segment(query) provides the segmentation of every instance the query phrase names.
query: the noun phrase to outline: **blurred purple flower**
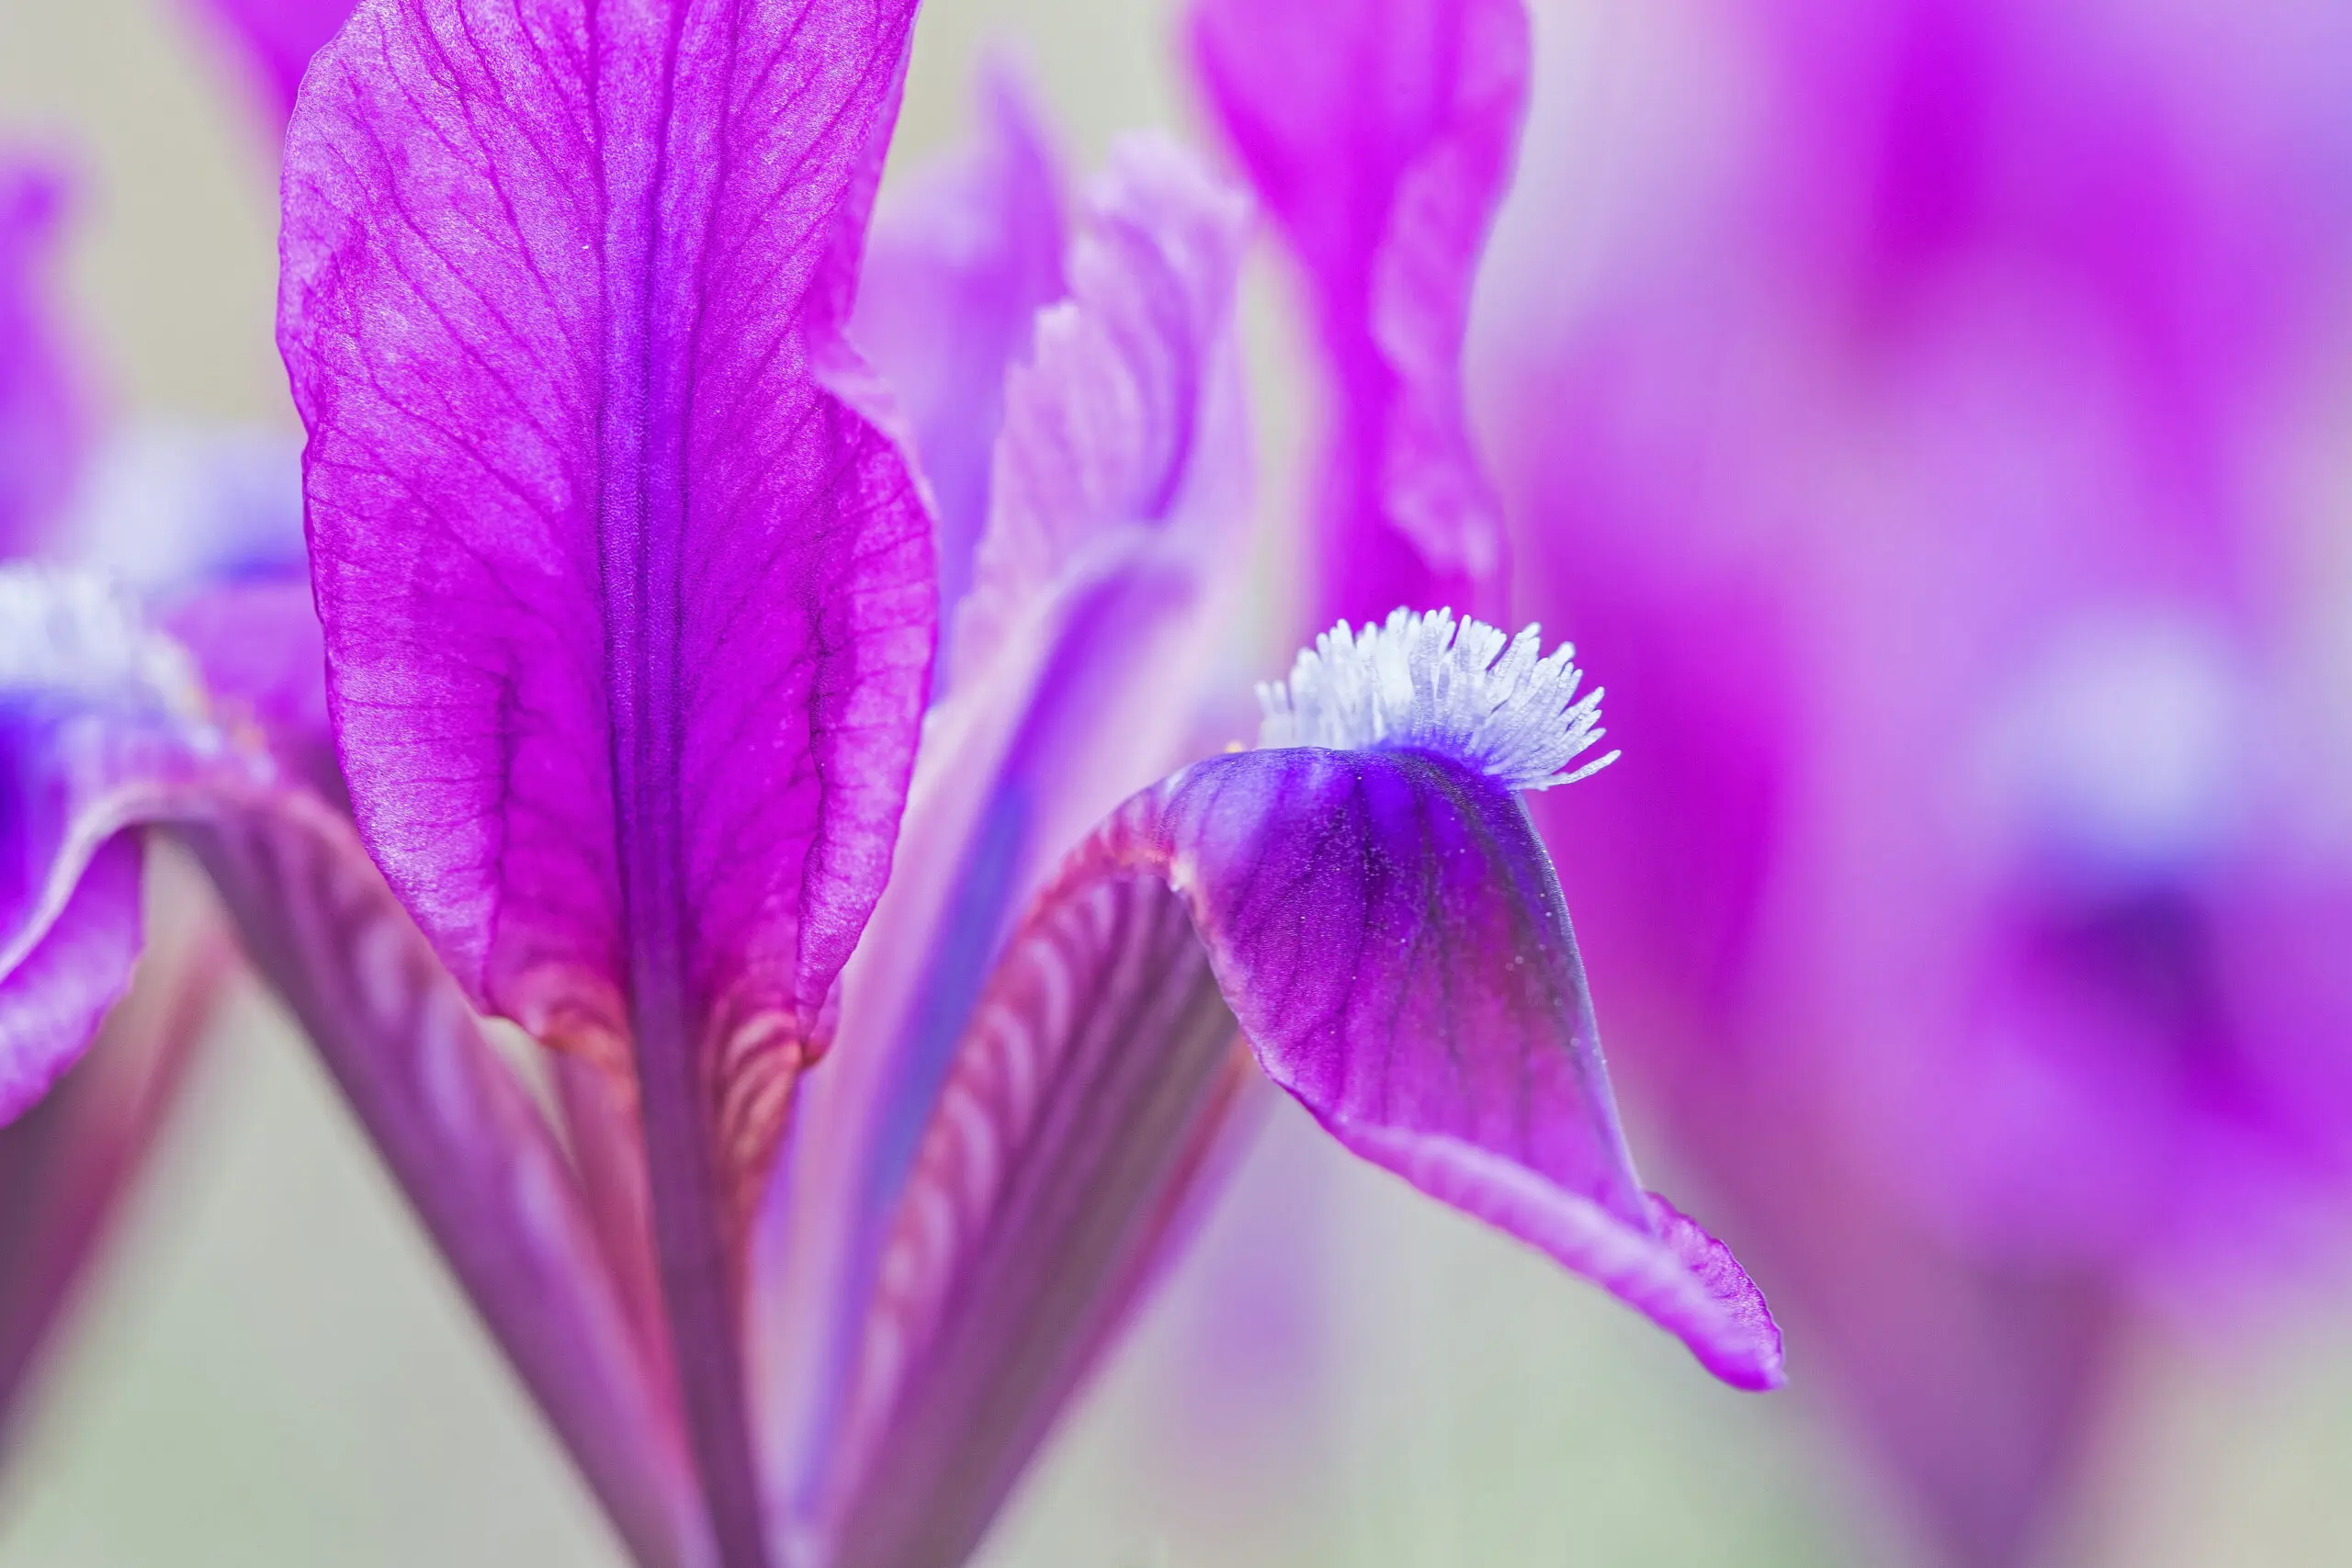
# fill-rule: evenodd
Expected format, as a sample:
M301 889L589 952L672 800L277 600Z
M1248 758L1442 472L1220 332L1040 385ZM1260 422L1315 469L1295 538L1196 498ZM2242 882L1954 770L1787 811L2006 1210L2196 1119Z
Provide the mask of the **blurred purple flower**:
M584 8L370 0L312 65L288 137L280 335L307 429L305 495L347 819L299 777L318 739L274 660L203 657L209 705L179 649L85 581L17 579L56 626L9 744L45 807L13 852L42 879L4 911L11 953L87 936L97 958L7 967L0 998L62 971L85 982L136 943L106 858L147 825L191 843L477 1305L641 1562L931 1565L962 1560L1162 1254L1244 1064L1252 1060L1354 1152L1547 1251L1648 1314L1742 1387L1779 1382L1779 1334L1730 1253L1636 1182L1617 1123L1566 906L1517 792L1559 783L1599 730L1566 655L1441 614L1329 634L1264 701L1263 744L1160 777L1187 750L1248 489L1231 311L1244 206L1166 143L1127 143L1063 241L1061 202L1025 114L993 112L990 148L928 190L941 215L880 227L883 254L860 255L906 60L912 6L878 0ZM561 1135L483 1039L471 1009L510 1018L548 1046ZM1413 417L1391 422L1398 492L1453 494L1459 454ZM944 566L924 472L958 467L970 564ZM963 570L950 687L928 700L941 579ZM1394 404L1445 408L1457 371L1401 359ZM975 432L942 412L961 402L992 424L983 506L971 496ZM1460 310L1458 275L1412 309ZM886 384L852 342L896 360Z
M0 559L28 554L46 544L67 507L87 439L85 396L68 368L51 316L46 278L64 197L64 183L56 173L24 160L0 155Z
M14 1440L28 1391L151 1142L232 966L224 939L208 921L167 921L132 987L130 959L139 944L137 846L125 843L91 853L78 887L48 919L48 939L18 955L13 921L0 999L0 1448ZM91 471L88 409L52 319L46 272L66 196L66 181L44 165L0 154L0 559L37 552L51 556L110 549L143 556L159 581L191 586L215 518L200 514L217 488L209 460L198 453L181 466L165 516L124 517L87 494L121 468L109 450ZM10 748L0 770L0 893L10 908L40 895L41 873L59 825L46 811L51 783L26 750ZM0 635L0 711L12 732L44 729L58 715L38 689L62 673L63 650L47 645L44 607L0 590L8 625ZM108 748L70 723L62 743L91 761ZM90 1020L120 998L84 1064L67 1072L88 1041Z
M1472 285L1492 217L1507 187L1528 96L1529 27L1521 0L1201 0L1191 8L1192 50L1211 105L1297 262L1330 378L1331 425L1316 522L1319 607L1311 624L1379 616L1396 604L1449 604L1498 619L1504 613L1502 525L1490 484L1471 446L1462 407L1461 356Z
M263 101L273 114L273 129L282 130L291 113L303 75L312 57L333 38L354 10L355 0L194 0L200 9L209 14L243 53Z
M2324 1260L2340 1239L2352 1154L2352 840L2346 840L2340 534L2326 459L2341 413L2352 198L2342 8L2280 3L2143 8L1982 0L1729 0L1696 6L1657 100L1705 107L1669 124L1563 127L1523 239L1498 271L1495 409L1530 610L1575 622L1639 749L1544 824L1586 923L1637 1086L1743 1228L1953 1562L2010 1564L2037 1550L2098 1411L2102 1357L2134 1302L2216 1303ZM1635 161L1596 172L1592 149L1630 147Z

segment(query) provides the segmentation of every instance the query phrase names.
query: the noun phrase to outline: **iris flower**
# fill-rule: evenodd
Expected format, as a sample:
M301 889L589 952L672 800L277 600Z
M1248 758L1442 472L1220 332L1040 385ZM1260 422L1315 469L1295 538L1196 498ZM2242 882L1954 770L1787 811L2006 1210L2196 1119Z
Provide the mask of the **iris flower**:
M141 874L136 844L122 843L96 857L84 878L89 891L46 923L63 931L28 953L6 950L11 980L0 998L0 1443L14 1439L33 1382L165 1115L234 963L216 923L178 911L166 918L135 989L84 912L92 899L129 908ZM201 585L227 564L254 568L267 555L271 506L246 491L252 456L243 440L190 433L116 433L96 443L89 399L50 306L47 272L69 190L65 177L42 163L0 155L0 559L133 557L178 617L210 615ZM12 750L0 771L0 878L10 908L37 893L47 841L42 767L26 752ZM0 705L13 728L40 721L60 651L40 644L46 613L11 590L6 593L6 654L0 658ZM99 1040L74 1072L82 1031L57 1036L55 1008L77 1015L119 999ZM135 942L136 925L116 927ZM77 974L98 989L77 989Z
M43 607L31 702L5 741L45 803L19 852L42 871L6 909L6 995L71 979L25 1050L70 1055L136 944L131 887L102 874L142 833L167 832L193 849L478 1309L639 1561L650 1564L945 1564L967 1555L1060 1406L1182 1235L1231 1095L1262 1071L1352 1152L1551 1254L1647 1314L1736 1386L1780 1382L1779 1331L1729 1251L1637 1182L1619 1127L1568 912L1520 794L1570 781L1599 725L1566 651L1425 606L1327 634L1262 695L1261 745L1216 752L1216 696L1195 685L1225 608L1247 489L1231 303L1247 206L1169 142L1125 143L1072 221L1023 113L1000 94L989 147L926 192L981 220L981 243L946 245L937 206L862 253L914 23L907 0L365 1L305 76L287 141L279 336L304 426L306 523L342 803L301 765L321 742L266 657L205 664L90 581L17 575L9 590ZM484 1019L528 1036L544 1098L507 1065ZM1408 441L1385 461L1408 481L1425 456Z
M1560 164L1531 186L1526 246L1498 273L1495 424L1533 610L1573 619L1642 745L1544 823L1588 926L1643 1100L1657 1105L1777 1285L1942 1558L1985 1568L2030 1559L2068 1502L2125 1327L2146 1306L2183 1311L2200 1337L2340 1251L2352 1175L2352 861L2344 851L2341 521L2342 311L2352 273L2340 7L1761 0L1709 6L1688 40L1626 25L1696 116L1555 130ZM1600 148L1635 150L1617 169L1590 166Z

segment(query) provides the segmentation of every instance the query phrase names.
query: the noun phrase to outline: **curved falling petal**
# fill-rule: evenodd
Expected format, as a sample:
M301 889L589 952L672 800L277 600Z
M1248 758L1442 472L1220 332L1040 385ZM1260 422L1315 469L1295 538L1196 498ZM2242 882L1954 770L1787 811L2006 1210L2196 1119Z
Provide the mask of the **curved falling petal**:
M141 897L141 849L136 836L126 834L105 840L84 865L66 900L0 983L0 1126L6 1125L41 1100L57 1078L80 1060L109 1011L127 991L142 941Z
M0 569L0 1124L22 1111L85 1050L107 1007L122 994L140 942L139 846L130 830L213 780L246 774L267 764L237 746L214 724L186 654L145 627L128 601L95 577L17 566Z
M126 601L89 577L17 568L0 570L0 755L9 795L8 895L0 941L0 1010L12 1027L0 1040L11 1067L30 1042L17 1031L18 995L46 980L51 942L99 940L126 970L138 947L137 833L169 831L195 848L236 918L249 955L296 1012L510 1359L640 1560L667 1568L699 1568L713 1557L672 1393L635 1339L561 1151L337 809L282 776L259 734L213 724L178 647L147 628ZM110 927L78 912L94 894Z
M1196 0L1190 18L1193 53L1213 110L1304 270L1335 388L1335 421L1318 513L1323 622L1448 603L1486 614L1500 609L1503 538L1498 506L1465 428L1460 364L1473 284L1489 225L1509 181L1528 94L1529 23L1520 0Z
M21 1427L25 1396L55 1350L60 1327L176 1094L187 1065L235 965L224 934L206 925L179 941L168 936L149 949L137 988L109 1017L86 1059L36 1107L0 1132L0 1456L6 1456ZM13 979L0 993L0 1015L15 989Z
M1482 624L1400 612L1385 626L1329 635L1264 701L1269 748L1200 763L1129 799L1078 850L1031 908L966 1022L890 1209L853 1361L803 1521L823 1560L870 1568L937 1568L967 1552L1094 1350L1116 1324L1198 1165L1229 1088L1227 1043L1238 1028L1259 1066L1351 1150L1582 1273L1679 1337L1717 1377L1751 1390L1782 1382L1781 1337L1761 1295L1726 1247L1637 1181L1619 1125L1582 965L1557 881L1517 791L1571 782L1609 761L1572 766L1600 737L1597 693L1579 700L1571 649L1539 660L1534 628L1511 640ZM1282 744L1306 734L1337 745Z
M1495 781L1435 753L1294 750L1252 752L1201 763L1126 807L1104 842L1114 863L1161 870L1185 897L1227 997L1264 1069L1353 1151L1553 1255L1657 1319L1728 1382L1760 1389L1781 1382L1779 1338L1753 1286L1727 1256L1639 1188L1618 1125L1580 961L1553 869L1517 797Z
M841 338L866 205L902 80L912 0L370 2L313 64L288 134L279 333L309 435L305 490L337 738L363 837L447 966L483 1008L635 1074L665 1300L725 1562L748 1564L764 1554L739 1362L740 1224L769 1163L797 1069L824 1046L831 989L886 880L920 725L936 612L931 524L899 450L837 388L872 380Z

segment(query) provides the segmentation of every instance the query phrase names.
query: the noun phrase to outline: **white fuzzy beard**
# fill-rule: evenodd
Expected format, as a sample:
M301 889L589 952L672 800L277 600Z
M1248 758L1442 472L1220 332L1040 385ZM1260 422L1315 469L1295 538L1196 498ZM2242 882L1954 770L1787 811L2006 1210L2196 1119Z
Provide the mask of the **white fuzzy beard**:
M1600 689L1576 699L1580 678L1568 644L1542 658L1540 627L1532 625L1511 638L1494 626L1442 610L1419 615L1400 607L1383 624L1353 631L1343 622L1299 654L1288 681L1260 684L1261 747L1316 747L1349 750L1416 750L1440 754L1516 789L1543 789L1585 778L1616 759L1615 750L1571 773L1567 765L1606 734L1599 726Z

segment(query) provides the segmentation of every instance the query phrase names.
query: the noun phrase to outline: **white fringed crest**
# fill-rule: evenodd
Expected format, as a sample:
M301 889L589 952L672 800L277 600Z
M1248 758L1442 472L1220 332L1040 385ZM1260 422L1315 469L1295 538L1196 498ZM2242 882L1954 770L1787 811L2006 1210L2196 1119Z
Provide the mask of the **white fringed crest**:
M1580 679L1569 643L1542 657L1540 627L1532 624L1510 638L1493 626L1444 610L1418 614L1400 607L1383 624L1352 631L1344 621L1299 655L1287 682L1260 683L1261 746L1365 750L1411 749L1439 753L1516 789L1543 789L1585 778L1617 759L1615 750L1571 773L1567 765L1606 734L1600 727L1600 688L1577 699Z
M102 572L81 569L17 564L0 567L0 696L35 700L53 696L158 712L199 730L209 725L209 705L192 661L178 644L147 626L136 601Z

